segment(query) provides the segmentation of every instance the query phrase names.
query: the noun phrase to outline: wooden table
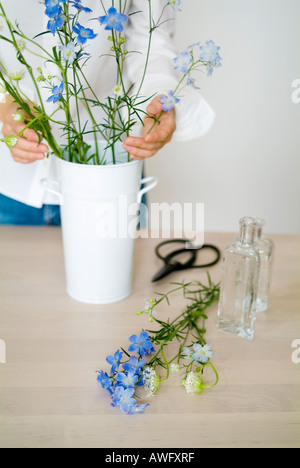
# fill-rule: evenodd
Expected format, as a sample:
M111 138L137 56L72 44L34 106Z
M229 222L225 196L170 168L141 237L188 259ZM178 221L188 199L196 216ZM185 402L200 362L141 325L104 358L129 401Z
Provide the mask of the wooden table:
M97 385L95 370L103 369L110 370L105 358L122 346L128 347L128 336L150 326L145 317L136 317L135 312L144 306L144 299L153 296L155 292L168 292L171 281L194 280L205 281L206 274L197 270L177 274L159 283L151 284L151 277L160 267L160 261L154 257L153 249L159 240L141 239L137 240L133 295L123 302L106 306L90 306L75 301L66 296L61 232L59 228L34 228L0 227L0 338L6 343L6 364L0 364L0 446L6 448L30 447L35 448L162 448L241 447L300 447L300 363L293 362L292 353L300 358L300 352L292 348L293 341L300 338L300 236L272 236L276 249L270 310L257 318L255 340L251 342L217 331L217 304L209 310L207 341L212 344L215 355L213 361L220 374L219 386L200 395L188 395L180 385L180 376L174 374L163 384L144 414L129 416L110 406L108 394ZM233 240L233 234L206 234L206 242L214 243L223 249ZM183 303L179 297L171 306L160 311L165 319L182 311ZM220 264L209 270L215 283L220 280Z

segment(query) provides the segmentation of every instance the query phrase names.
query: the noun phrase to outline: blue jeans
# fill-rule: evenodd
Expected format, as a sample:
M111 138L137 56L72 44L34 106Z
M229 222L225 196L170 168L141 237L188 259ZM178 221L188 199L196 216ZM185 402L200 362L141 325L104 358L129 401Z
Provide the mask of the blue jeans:
M48 225L59 226L61 225L60 210L60 206L54 205L45 205L40 209L29 206L4 196L0 194L0 225L11 225L34 226L44 226Z

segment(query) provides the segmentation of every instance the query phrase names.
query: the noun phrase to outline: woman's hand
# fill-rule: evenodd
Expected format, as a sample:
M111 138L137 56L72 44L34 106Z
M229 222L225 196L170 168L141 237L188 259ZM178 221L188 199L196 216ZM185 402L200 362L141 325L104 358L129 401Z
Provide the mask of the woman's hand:
M10 150L13 158L17 163L28 164L45 158L45 154L50 150L45 144L40 144L38 135L33 129L26 129L23 134L23 136L19 136L17 145ZM2 132L5 138L10 135L17 134L23 130L27 126L23 123L18 123L13 120L13 115L18 112L18 108L17 104L3 103L0 106L0 119L3 123Z
M162 148L171 141L173 134L176 129L176 121L175 112L174 108L170 113L164 111L161 116L163 104L159 101L161 96L156 96L147 109L147 113L152 116L159 118L159 123L153 127L154 121L152 118L146 117L144 121L144 125L142 135L142 137L128 137L123 144L123 148L130 153L131 158L137 160L142 160L153 156Z

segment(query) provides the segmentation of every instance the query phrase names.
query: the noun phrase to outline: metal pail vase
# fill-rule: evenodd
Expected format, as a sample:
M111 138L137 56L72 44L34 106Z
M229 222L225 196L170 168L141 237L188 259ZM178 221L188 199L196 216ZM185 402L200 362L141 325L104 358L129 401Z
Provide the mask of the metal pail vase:
M139 206L143 195L157 185L158 181L155 177L142 178L142 161L136 161L98 166L90 165L81 165L57 159L58 181L43 179L41 183L46 190L57 195L61 208L62 229L65 263L67 292L72 298L81 302L93 304L106 304L121 301L130 295L132 290L134 251L137 230ZM142 183L146 187L141 189Z

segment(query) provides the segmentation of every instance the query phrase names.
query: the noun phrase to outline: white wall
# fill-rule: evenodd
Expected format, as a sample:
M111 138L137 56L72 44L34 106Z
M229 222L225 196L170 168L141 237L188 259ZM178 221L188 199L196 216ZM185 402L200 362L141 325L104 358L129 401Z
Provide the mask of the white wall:
M300 76L300 1L294 0L182 0L183 12L178 15L176 43L180 52L191 43L213 39L222 49L223 65L210 79L203 75L202 92L217 113L217 119L211 132L201 139L187 143L172 143L156 157L147 161L147 175L158 175L160 184L150 195L150 202L205 202L205 231L237 231L240 216L258 216L266 219L266 231L276 233L300 233L300 212L299 208L300 192L300 105L292 102L292 82Z

